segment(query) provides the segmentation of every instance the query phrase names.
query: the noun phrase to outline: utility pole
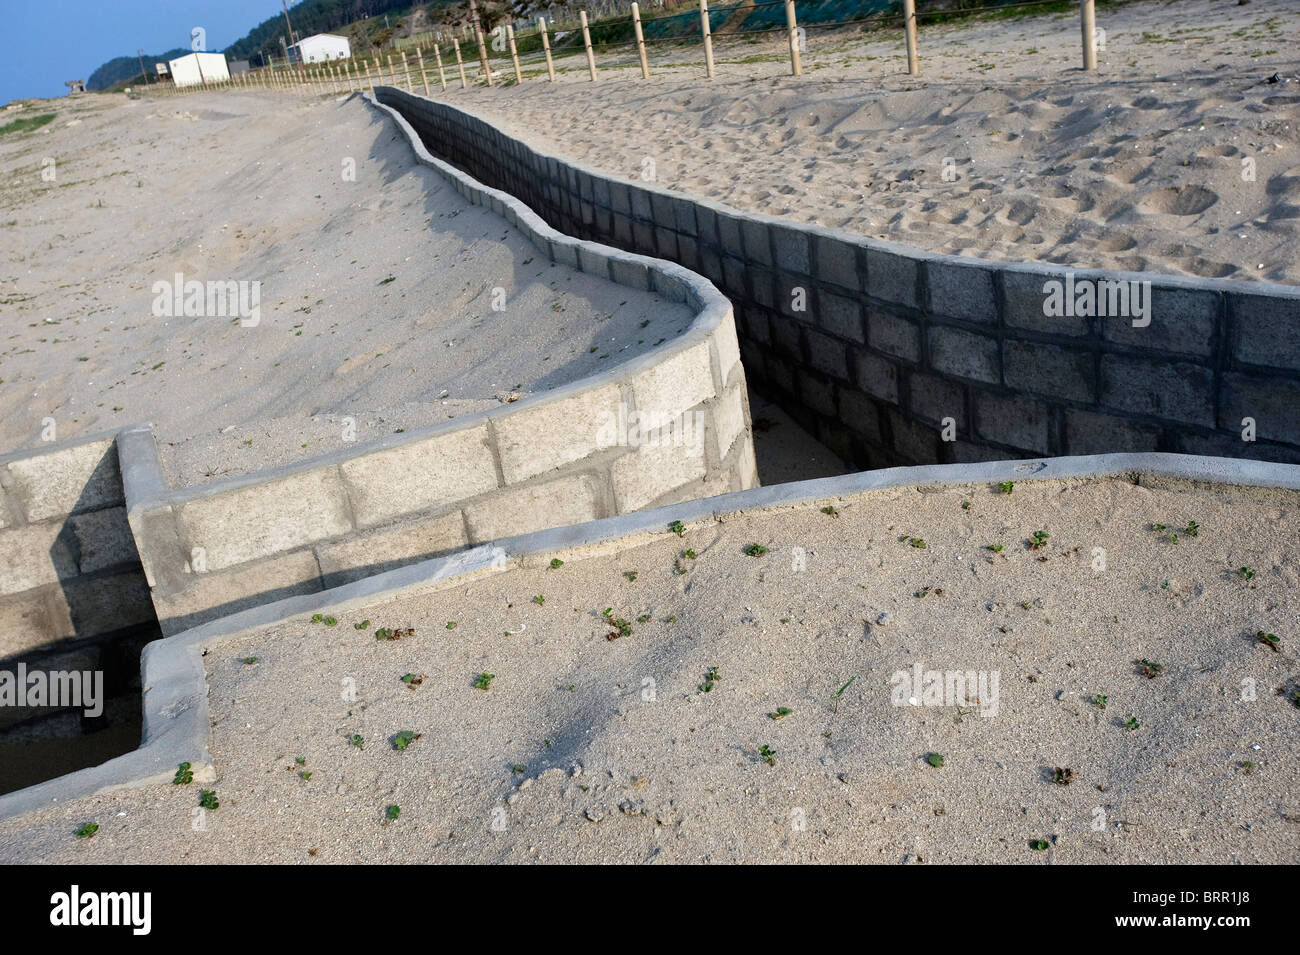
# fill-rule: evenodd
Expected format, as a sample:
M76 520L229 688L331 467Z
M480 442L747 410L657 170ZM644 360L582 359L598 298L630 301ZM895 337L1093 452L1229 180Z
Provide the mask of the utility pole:
M294 36L287 8L286 0L282 0L282 7L288 35L288 45L294 45ZM301 72L302 51L300 47L298 58L298 62L299 72ZM288 56L287 47L286 48L286 57Z
M143 50L138 48L138 54L141 70L145 84L149 86L149 78L144 66L142 55Z

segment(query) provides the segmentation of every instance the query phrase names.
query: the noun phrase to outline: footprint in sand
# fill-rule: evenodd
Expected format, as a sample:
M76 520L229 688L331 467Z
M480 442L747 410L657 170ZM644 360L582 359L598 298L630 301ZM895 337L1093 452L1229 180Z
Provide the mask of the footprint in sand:
M1219 198L1216 192L1200 186L1169 187L1149 194L1139 201L1138 208L1150 213L1180 216L1192 216L1203 212L1215 204Z

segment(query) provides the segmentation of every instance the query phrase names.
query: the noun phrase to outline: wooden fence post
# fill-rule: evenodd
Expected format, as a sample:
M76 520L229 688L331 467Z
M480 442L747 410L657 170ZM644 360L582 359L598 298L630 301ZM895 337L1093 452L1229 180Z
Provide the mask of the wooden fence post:
M467 89L468 85L463 62L460 50L458 39L453 36L453 43L462 86L462 89Z
M586 12L585 10L579 10L580 23L583 36L591 81L595 82L597 78L597 74L596 67Z
M520 62L517 50L513 28L511 24L506 24L506 31L510 53L512 57L517 84L521 85L523 80Z
M1083 51L1083 69L1087 71L1097 70L1096 46L1096 31L1095 8L1094 0L1081 0L1081 24Z
M909 75L919 75L919 58L917 48L917 32L915 0L903 0L903 9L907 63Z
M442 91L446 92L447 84L438 44L435 41L434 49L435 57Z
M409 93L414 93L414 91L410 76L408 60L404 51L401 51L400 54L402 63L403 73L408 94Z
M539 17L538 22L539 30L546 59L549 81L553 84L556 80L549 40L547 33L547 26L545 18Z
M799 48L799 39L794 0L786 0L785 9L792 69L792 75L798 76L802 74L801 58Z
M643 79L648 79L650 75L648 65L648 61L640 16L638 2L631 2L631 11Z
M711 34L707 0L699 0L702 35L704 45L706 72L707 78L713 78L715 73Z

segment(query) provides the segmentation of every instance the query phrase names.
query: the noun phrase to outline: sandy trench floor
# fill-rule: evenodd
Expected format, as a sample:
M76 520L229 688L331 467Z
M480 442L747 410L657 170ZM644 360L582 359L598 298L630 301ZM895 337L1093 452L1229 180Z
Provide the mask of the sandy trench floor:
M83 799L0 823L0 857L7 861L172 862L926 862L1045 863L1294 862L1300 849L1300 715L1294 625L1300 613L1299 503L1295 494L1210 487L1163 489L1113 481L1018 483L1010 496L985 486L872 492L820 507L747 514L569 558L556 570L545 562L341 615L333 626L300 618L212 649L207 656L219 806L194 829L200 785L165 786ZM892 696L915 667L985 673L980 704ZM415 629L397 641L376 640L379 627ZM611 641L604 609L632 631ZM101 826L89 841L72 836L88 820ZM1258 641L1259 629L1281 638L1278 652ZM1028 549L1035 530L1050 533L1045 549ZM392 739L405 730L417 736L400 752ZM487 691L473 687L482 672L495 674ZM1156 677L1142 676L1142 660L1160 665Z

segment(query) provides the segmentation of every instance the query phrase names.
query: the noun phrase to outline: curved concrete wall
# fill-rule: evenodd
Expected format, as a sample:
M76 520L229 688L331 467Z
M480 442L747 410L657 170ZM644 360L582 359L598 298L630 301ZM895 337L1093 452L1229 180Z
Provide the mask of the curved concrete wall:
M602 373L479 414L291 465L189 489L169 490L163 479L149 428L126 429L118 439L129 519L164 634L261 603L318 591L442 553L548 527L565 525L757 486L746 390L731 305L707 280L674 264L561 235L519 201L430 156L404 118L380 105L407 134L420 162L437 169L471 203L492 207L552 261L685 304L697 314L684 333L663 346ZM659 431L679 423L688 427L674 432Z
M376 96L406 116L430 150L492 185L512 191L560 231L675 261L710 278L734 303L747 378L842 456L860 467L988 460L1028 455L1158 450L1300 463L1300 289L1264 284L998 263L927 253L885 242L753 214L624 180L536 151L462 109L385 87ZM1046 285L1057 281L1065 292L1090 286L1107 299L1135 286L1151 308L1145 317L1048 317ZM1255 441L1242 440L1245 418L1254 419ZM944 440L945 419L951 419L954 440Z

